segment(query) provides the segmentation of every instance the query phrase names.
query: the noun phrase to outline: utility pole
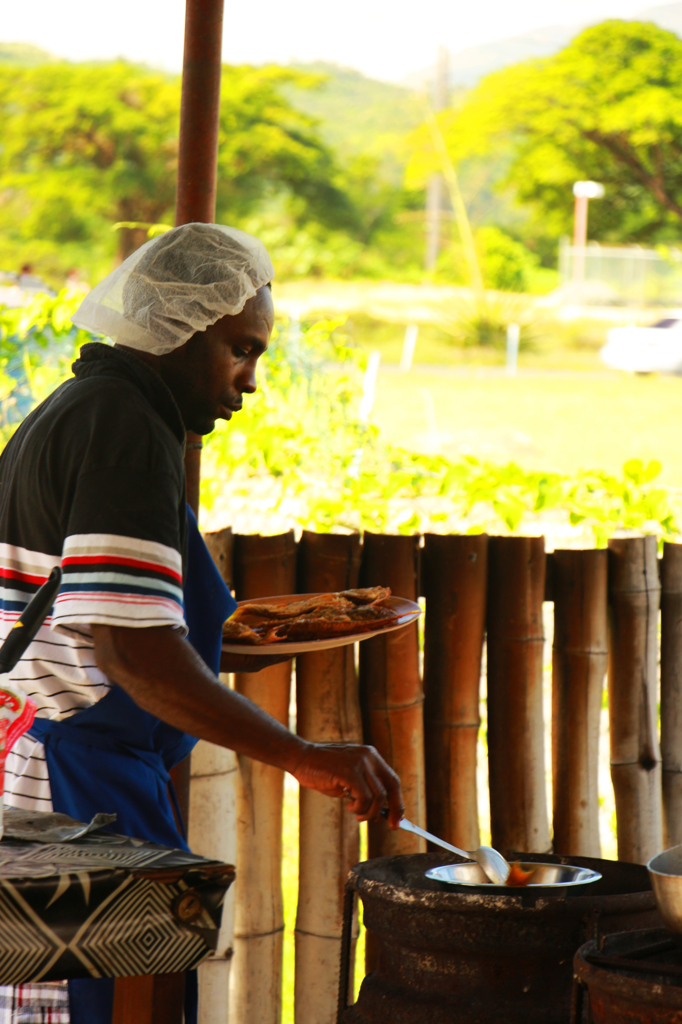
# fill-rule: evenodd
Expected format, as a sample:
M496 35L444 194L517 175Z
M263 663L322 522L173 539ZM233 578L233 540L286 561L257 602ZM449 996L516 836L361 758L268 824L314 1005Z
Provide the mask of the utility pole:
M427 185L426 212L427 235L426 242L425 269L429 271L434 271L440 247L442 209L445 192L443 178L441 173L435 173L430 178ZM437 112L446 108L448 100L448 72L449 58L447 48L440 46L438 52L435 77L433 85L433 109Z
M574 217L573 262L573 278L576 285L582 287L585 271L585 253L587 238L588 204L590 199L602 198L604 194L604 185L591 181L576 181L573 186L573 193L575 198Z

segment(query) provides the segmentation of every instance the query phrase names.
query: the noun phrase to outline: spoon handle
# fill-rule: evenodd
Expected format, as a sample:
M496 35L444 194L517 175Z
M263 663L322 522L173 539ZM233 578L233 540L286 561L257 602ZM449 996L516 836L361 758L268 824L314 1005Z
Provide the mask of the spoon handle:
M398 826L404 830L415 834L439 846L468 860L471 859L471 855L467 852L440 839L422 829L405 818L402 818Z

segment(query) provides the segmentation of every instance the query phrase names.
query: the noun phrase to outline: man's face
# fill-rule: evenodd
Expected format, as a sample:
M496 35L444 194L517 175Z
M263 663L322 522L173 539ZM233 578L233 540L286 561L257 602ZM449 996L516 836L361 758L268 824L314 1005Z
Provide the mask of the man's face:
M200 435L210 433L214 428L216 419L230 419L233 413L242 407L242 395L253 393L256 389L255 371L258 359L266 350L274 322L274 310L270 288L263 286L246 304L241 313L235 316L226 315L202 332L197 332L187 343L167 355L159 357L156 368L172 392L179 406L186 428Z

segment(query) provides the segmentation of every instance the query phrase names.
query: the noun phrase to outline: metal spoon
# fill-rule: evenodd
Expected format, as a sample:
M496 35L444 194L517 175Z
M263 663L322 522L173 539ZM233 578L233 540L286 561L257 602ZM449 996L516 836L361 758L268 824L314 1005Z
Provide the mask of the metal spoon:
M491 882L502 885L506 883L511 869L510 865L500 853L491 847L487 846L480 846L474 852L467 852L438 838L404 818L399 822L399 827L404 830L415 834L447 850L467 859L472 859L477 862Z

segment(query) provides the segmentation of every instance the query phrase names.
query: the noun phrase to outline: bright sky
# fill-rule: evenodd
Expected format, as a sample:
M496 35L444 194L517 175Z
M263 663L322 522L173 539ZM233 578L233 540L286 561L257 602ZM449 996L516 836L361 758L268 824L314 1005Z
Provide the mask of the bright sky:
M249 63L329 60L358 68L370 76L396 81L434 63L436 48L442 44L453 52L551 25L592 23L607 17L631 17L649 4L643 0L480 0L475 3L447 0L349 0L332 3L328 0L225 0L224 59L230 63ZM113 5L97 0L0 0L0 35L3 41L28 42L70 60L105 59L121 56L171 70L181 67L184 0L117 0Z

